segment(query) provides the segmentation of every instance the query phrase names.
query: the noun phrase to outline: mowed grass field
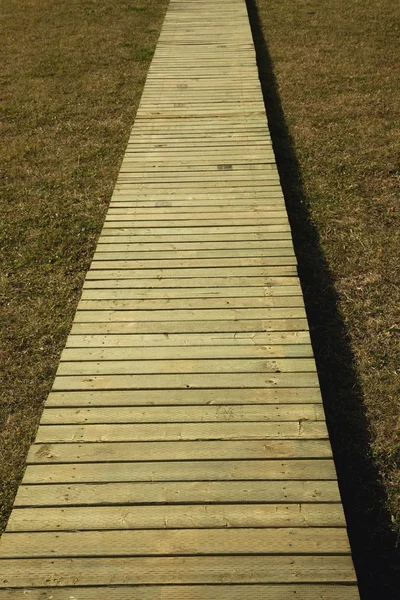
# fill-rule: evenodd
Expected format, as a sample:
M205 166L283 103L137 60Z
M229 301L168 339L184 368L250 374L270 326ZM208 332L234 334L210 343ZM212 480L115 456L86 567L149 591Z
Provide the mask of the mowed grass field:
M324 398L357 567L379 583L383 572L395 572L392 554L395 539L388 532L400 533L400 433L398 309L399 239L398 191L399 177L399 23L396 4L390 0L296 0L248 0L271 130L291 221ZM5 525L24 466L25 457L53 379L107 207L168 0L24 0L2 0L2 59L3 143L0 152L2 174L1 226L1 333L0 482L1 526ZM391 576L386 580L387 600L394 589Z
M0 526L5 525L18 484L22 476L26 454L41 415L42 406L51 387L60 354L71 324L85 274L89 266L119 168L166 9L167 0L3 0L1 12L2 64L1 94L3 106L2 144L0 150L2 178L0 227L1 263L1 333L0 368L1 384L0 417Z
M387 576L385 598L398 597L389 577L399 575L399 558L392 555L396 537L388 535L390 528L398 538L400 531L400 343L399 333L400 217L399 210L400 156L400 14L393 0L248 0L270 126L293 231L328 421L357 567L369 573L371 585L381 580L384 569Z

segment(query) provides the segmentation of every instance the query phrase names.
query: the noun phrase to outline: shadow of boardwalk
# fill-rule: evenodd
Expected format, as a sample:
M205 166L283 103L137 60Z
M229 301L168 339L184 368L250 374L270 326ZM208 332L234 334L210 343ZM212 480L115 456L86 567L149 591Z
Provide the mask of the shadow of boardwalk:
M348 527L348 531L358 578L362 600L388 600L398 598L400 575L394 537L391 533L389 516L384 508L384 495L379 476L373 464L370 452L368 428L363 409L362 395L345 326L338 310L338 298L334 288L332 275L319 243L318 234L310 220L305 203L302 181L292 139L287 127L281 105L271 60L259 20L255 0L247 0L247 4L256 51L259 71L274 149L292 230L295 249L299 263L299 272L303 290L329 430Z

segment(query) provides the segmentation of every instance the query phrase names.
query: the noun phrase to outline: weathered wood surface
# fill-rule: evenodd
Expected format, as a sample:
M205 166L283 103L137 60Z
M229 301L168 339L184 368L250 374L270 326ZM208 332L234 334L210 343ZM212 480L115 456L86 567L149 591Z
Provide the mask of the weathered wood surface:
M245 0L171 0L104 226L53 387L27 461L27 467L0 550L0 599L103 600L220 600L357 600L358 592L315 367L289 226L266 120Z

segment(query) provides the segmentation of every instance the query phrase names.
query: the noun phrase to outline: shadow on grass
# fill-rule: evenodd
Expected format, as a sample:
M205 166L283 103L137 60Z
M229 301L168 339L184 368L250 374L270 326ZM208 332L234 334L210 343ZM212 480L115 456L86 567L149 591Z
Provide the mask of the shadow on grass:
M329 430L348 527L349 534L362 600L388 600L398 598L400 576L395 547L395 538L390 529L390 518L385 508L385 495L371 456L368 428L363 408L363 399L345 326L338 309L338 298L334 287L332 275L319 243L318 234L311 221L306 206L300 170L295 154L293 142L285 120L278 92L272 64L259 19L255 0L246 0L256 51L259 72L271 135L293 235L294 244L299 264L299 273L302 285Z

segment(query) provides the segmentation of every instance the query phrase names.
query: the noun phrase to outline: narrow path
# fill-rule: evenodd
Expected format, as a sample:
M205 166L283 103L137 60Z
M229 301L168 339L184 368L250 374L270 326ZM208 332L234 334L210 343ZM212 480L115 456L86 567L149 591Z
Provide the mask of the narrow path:
M267 124L244 0L172 0L169 8L106 220L52 391L46 405L36 439L29 452L27 469L0 550L0 599L106 600L245 600L355 600L359 597L330 447L289 226Z

